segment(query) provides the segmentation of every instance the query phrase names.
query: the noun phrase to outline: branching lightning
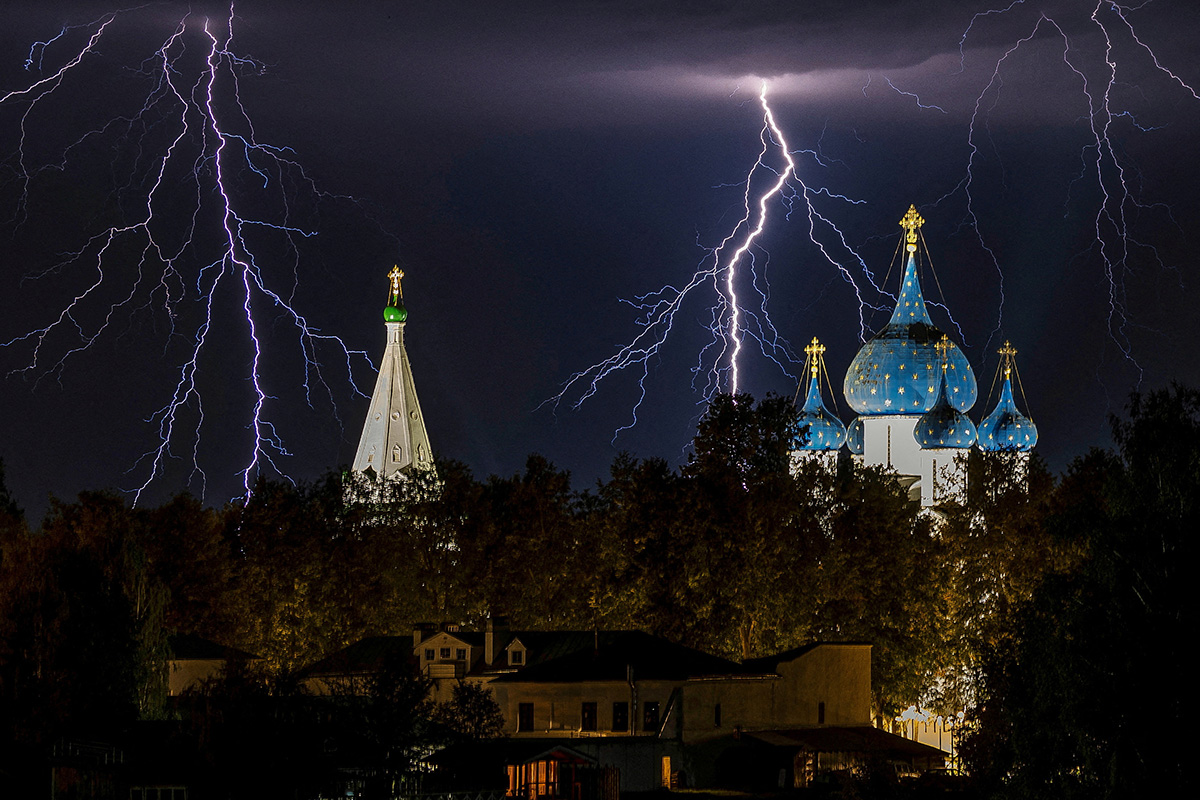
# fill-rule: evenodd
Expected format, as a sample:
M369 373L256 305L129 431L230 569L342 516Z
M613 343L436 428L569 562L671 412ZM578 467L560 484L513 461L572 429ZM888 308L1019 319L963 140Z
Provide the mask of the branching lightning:
M774 211L786 219L801 212L807 222L807 234L824 259L852 285L859 303L860 332L866 336L865 309L870 308L859 283L864 280L879 293L874 276L827 214L818 210L815 201L821 196L839 203L858 204L865 202L804 182L795 157L803 154L824 167L816 150L791 150L768 101L768 82L762 82L759 94L763 122L760 131L761 151L742 182L742 214L728 234L706 251L695 271L681 287L669 285L627 301L639 314L637 322L641 330L613 355L571 376L547 403L556 407L572 395L571 406L576 409L595 394L606 377L630 368L638 372L639 396L631 411L631 420L614 432L614 437L637 424L637 414L645 398L651 362L670 338L678 314L688 298L711 288L713 297L708 324L712 339L701 348L693 372L693 385L706 403L719 392L739 393L743 351L749 340L757 343L760 354L793 381L789 367L803 363L796 359L786 338L780 334L769 313L770 289L758 260L766 257L760 241ZM844 262L854 262L854 270Z
M17 149L4 165L15 188L14 224L29 224L32 189L43 174L83 169L96 158L97 147L120 150L111 168L113 192L95 218L103 219L99 229L49 267L27 270L25 280L66 279L80 287L42 324L0 342L18 364L9 374L61 380L70 361L106 338L125 336L136 320L166 329L163 357L178 357L174 385L164 403L147 418L156 442L131 468L135 503L174 458L188 464L189 480L204 493L207 481L201 449L202 436L225 438L243 428L250 431L239 481L247 494L260 474L288 475L281 457L290 455L273 417L272 381L264 372L285 328L303 364L302 391L311 405L319 396L337 411L324 360L334 353L352 388L354 363L370 364L365 355L310 323L295 305L301 242L316 231L298 222L293 203L299 190L309 203L340 198L321 192L286 148L259 141L241 96L240 78L263 73L265 65L233 50L235 16L232 3L224 20L185 14L147 58L126 74L129 81L149 87L139 108L84 133L55 156L31 145L30 129L47 129L89 87L90 67L102 61L100 44L135 10L109 13L87 24L65 27L54 38L32 44L24 65L33 82L0 95L0 112L17 115ZM251 396L242 421L208 413L199 376L215 364L224 373L241 371ZM227 352L239 339L249 358ZM82 34L87 40L68 50Z
M993 338L1005 323L1005 269L978 203L978 175L984 148L992 144L991 120L1001 103L1005 75L1027 49L1058 39L1062 63L1078 92L1060 102L1075 104L1086 131L1079 173L1063 200L1065 216L1079 187L1090 183L1089 195L1100 198L1089 213L1094 230L1088 254L1097 259L1108 288L1108 332L1125 359L1141 374L1130 338L1125 278L1132 270L1130 255L1137 249L1159 259L1152 246L1134 236L1133 215L1153 209L1170 215L1170 209L1140 201L1131 178L1134 168L1114 138L1114 124L1123 120L1136 132L1149 135L1165 126L1145 123L1116 100L1127 62L1141 56L1188 100L1200 100L1196 88L1168 66L1135 27L1132 17L1147 4L1131 6L1107 0L1093 0L1054 11L1073 18L1061 21L1026 0L1015 0L971 15L957 42L948 42L947 51L957 50L957 71L937 77L919 93L879 75L890 91L914 101L920 113L935 112L946 126L962 123L965 131L965 162L960 180L929 206L939 206L955 195L966 202L962 226L969 229L991 268L998 297ZM636 425L651 364L666 344L685 299L712 290L711 339L700 349L692 385L705 403L718 391L737 392L743 382L748 343L756 341L762 354L786 375L796 362L786 339L768 315L769 289L757 259L763 260L762 235L767 226L786 220L802 209L808 220L806 236L853 287L858 302L860 338L868 336L865 312L888 297L851 244L841 233L842 216L819 213L813 202L821 194L844 201L849 198L807 185L789 147L768 103L768 86L764 83L759 97L763 110L762 149L744 181L744 212L730 233L707 251L693 275L680 287L669 285L627 302L639 313L639 332L613 355L571 376L548 402L555 406L567 399L575 409L596 394L602 381L628 368L636 372L639 391L630 419L616 433ZM1011 28L1019 13L1025 26L980 69L972 63L989 48L969 49L974 38L1001 25ZM939 96L943 87L976 80L967 106ZM860 93L868 100L873 76L868 72ZM816 165L825 166L815 151L803 151ZM771 175L770 186L762 187L763 175Z
M1143 52L1158 71L1194 100L1200 100L1197 90L1163 64L1151 47L1138 35L1129 15L1148 4L1129 6L1106 0L1099 0L1086 12L1085 34L1068 34L1069 26L1041 11L1029 30L1008 46L992 66L987 83L976 97L967 130L969 154L964 180L938 202L961 190L967 201L967 222L995 267L1000 291L1000 308L993 334L998 333L1003 320L1004 284L1000 261L982 233L983 226L976 213L973 189L976 159L980 151L980 139L988 134L988 117L999 100L1004 70L1017 53L1042 33L1049 33L1061 41L1061 62L1078 83L1080 116L1087 128L1087 143L1080 155L1081 168L1075 184L1090 182L1099 198L1093 212L1094 239L1089 249L1097 254L1108 288L1108 333L1126 360L1142 375L1129 334L1130 321L1125 282L1133 250L1146 250L1157 260L1153 245L1139 241L1132 231L1131 214L1153 207L1140 201L1128 175L1132 167L1114 141L1113 123L1124 118L1140 133L1151 133L1164 127L1141 125L1132 111L1121 107L1114 96L1127 55L1120 62L1115 54L1122 33L1126 49ZM965 45L975 26L987 17L1005 18L1026 0L1016 0L1005 7L976 13L959 40L960 72L966 65ZM1099 35L1103 42L1102 53L1094 54L1079 39L1089 32Z

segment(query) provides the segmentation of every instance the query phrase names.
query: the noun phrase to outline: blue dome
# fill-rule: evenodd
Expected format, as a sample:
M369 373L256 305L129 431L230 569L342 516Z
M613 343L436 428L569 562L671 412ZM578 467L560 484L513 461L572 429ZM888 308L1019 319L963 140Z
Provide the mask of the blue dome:
M864 415L914 415L932 410L937 400L942 360L936 346L944 334L931 323L917 276L914 256L909 254L899 298L889 323L874 337L860 348L846 373L844 390L847 402L854 411ZM951 343L946 355L947 367L945 380L947 402L957 411L966 412L977 399L977 384L969 362L957 346Z
M849 426L847 436L847 446L849 451L855 455L863 455L864 451L864 425L861 417L856 417Z
M920 417L913 431L914 438L923 449L942 448L968 448L977 441L977 431L970 419L950 402L946 393L947 381L941 380L937 394L937 400L932 408ZM943 374L949 374L947 369Z
M800 427L807 427L807 431L801 434L797 449L811 451L837 450L846 440L847 432L843 423L826 409L821 396L817 376L812 376L806 401L798 416Z
M1027 451L1036 445L1038 436L1036 426L1031 419L1021 414L1016 407L1011 390L1011 380L1006 377L1003 386L1001 395L994 410L982 422L979 427L979 444L982 449L989 451Z

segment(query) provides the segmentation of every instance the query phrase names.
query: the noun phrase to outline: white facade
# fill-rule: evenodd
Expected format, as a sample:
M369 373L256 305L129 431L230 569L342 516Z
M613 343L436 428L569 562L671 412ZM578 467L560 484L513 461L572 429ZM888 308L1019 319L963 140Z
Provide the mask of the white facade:
M404 346L404 322L387 321L387 342L377 380L352 467L356 472L364 472L369 468L382 478L390 478L409 468L429 469L433 466L431 449L416 392L408 356Z

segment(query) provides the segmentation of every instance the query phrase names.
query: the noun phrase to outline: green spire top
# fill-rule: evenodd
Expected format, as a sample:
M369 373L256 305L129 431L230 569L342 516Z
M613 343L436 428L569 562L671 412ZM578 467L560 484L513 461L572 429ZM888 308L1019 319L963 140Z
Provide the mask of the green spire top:
M405 274L395 264L388 276L391 288L388 305L384 308L384 318L386 322L406 322L407 312L404 306L401 285L401 280Z

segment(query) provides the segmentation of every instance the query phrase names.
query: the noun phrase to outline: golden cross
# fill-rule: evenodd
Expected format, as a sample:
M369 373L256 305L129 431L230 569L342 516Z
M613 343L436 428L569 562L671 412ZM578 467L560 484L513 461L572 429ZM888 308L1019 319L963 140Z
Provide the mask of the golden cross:
M997 351L1002 357L1002 365L1004 366L1005 376L1006 380L1010 378L1013 364L1015 360L1015 356L1018 352L1016 348L1012 346L1009 340L1005 340L1004 345Z
M918 235L917 230L924 224L924 220L917 211L914 204L910 204L910 208L900 222L900 226L906 230L906 240L907 244L906 248L908 252L915 252Z
M393 269L387 274L391 284L391 305L396 306L402 299L401 279L404 277L404 272L399 269L398 265L394 265Z
M947 356L952 345L947 334L943 334L942 338L934 345L942 361L942 368L944 372L947 368L948 360Z
M818 376L819 361L826 349L825 345L821 345L815 336L810 345L806 346L805 351L811 363L811 374L814 378Z

